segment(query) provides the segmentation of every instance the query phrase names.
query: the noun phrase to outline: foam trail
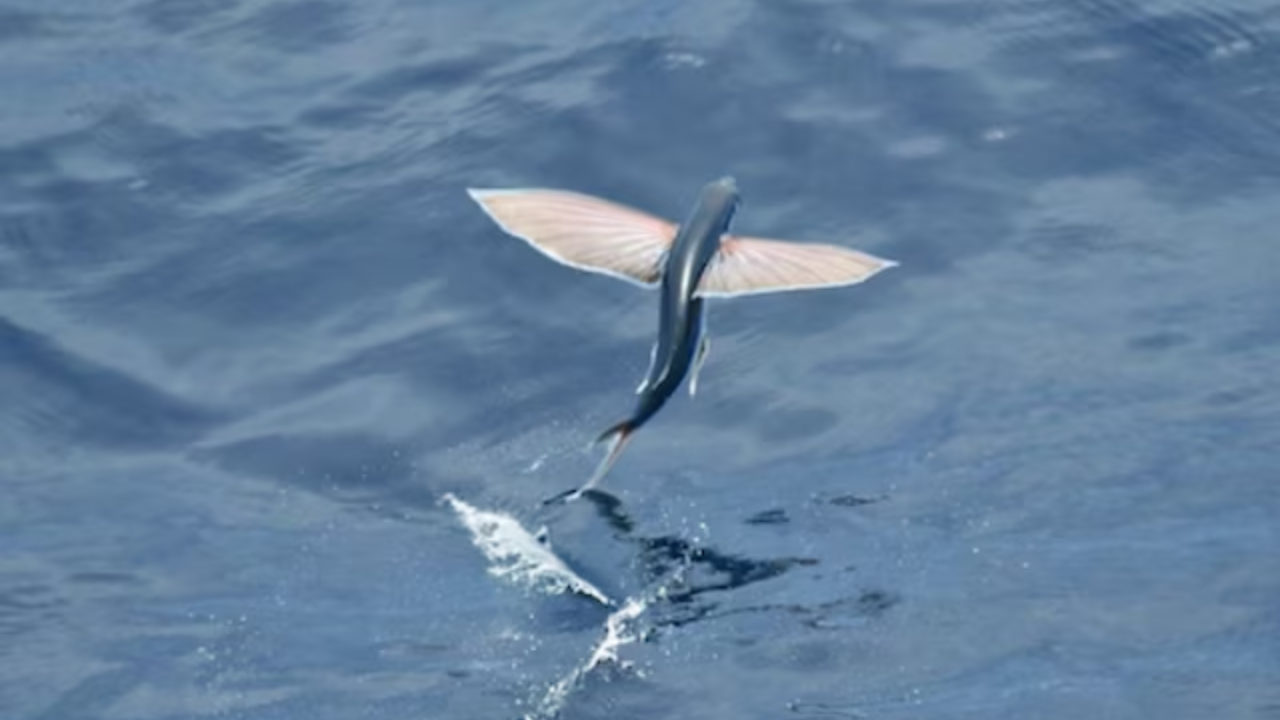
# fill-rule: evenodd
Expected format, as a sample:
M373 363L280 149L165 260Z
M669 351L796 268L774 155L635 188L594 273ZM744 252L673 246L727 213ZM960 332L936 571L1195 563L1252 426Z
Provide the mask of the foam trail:
M534 714L526 714L522 720L547 720L557 717L571 691L578 687L585 676L597 667L606 662L619 662L617 651L620 646L633 642L637 639L637 635L627 632L628 623L641 615L647 607L646 601L638 599L631 599L620 609L614 612L607 618L605 626L605 636L595 648L587 661L568 675L552 685L547 691ZM620 667L629 667L629 663L621 662Z
M448 493L441 500L449 504L472 535L473 542L490 561L489 573L495 576L524 585L530 589L556 594L572 591L592 598L605 605L611 606L615 603L596 587L575 573L542 541L523 527L516 519L506 514L480 510Z

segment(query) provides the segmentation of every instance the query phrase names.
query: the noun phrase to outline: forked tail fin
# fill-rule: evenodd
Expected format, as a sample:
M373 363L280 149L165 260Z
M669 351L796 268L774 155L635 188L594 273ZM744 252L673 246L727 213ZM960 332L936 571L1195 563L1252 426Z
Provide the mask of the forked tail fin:
M609 428L596 439L596 443L610 441L607 453L588 482L575 490L565 492L543 501L544 506L561 501L568 502L578 499L587 491L592 489L599 484L615 463L635 431L636 427L631 419L621 422Z
M595 443L601 443L612 438L615 443L618 436L629 436L635 429L633 421L629 419L620 422L612 426L603 432L596 438Z
M578 490L579 494L596 486L610 470L628 443L635 429L634 424L628 419L613 426L601 434L597 439L597 443L609 441L609 447L607 453L588 482Z

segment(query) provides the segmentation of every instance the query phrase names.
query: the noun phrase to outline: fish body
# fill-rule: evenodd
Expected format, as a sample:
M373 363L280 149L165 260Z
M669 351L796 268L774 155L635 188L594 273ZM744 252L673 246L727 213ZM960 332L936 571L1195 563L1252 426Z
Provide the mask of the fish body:
M688 218L681 226L665 259L660 287L659 326L650 369L641 388L640 402L631 420L637 428L654 415L679 387L692 367L704 339L705 321L705 299L697 295L700 281L719 250L722 237L727 233L739 203L736 186L732 178L723 178L705 186Z
M630 207L580 193L551 189L468 190L469 194L500 227L556 261L578 269L613 276L659 292L659 323L648 372L637 390L639 396L632 415L603 432L596 441L610 443L608 452L589 481L567 495L570 500L597 485L613 466L632 435L663 407L688 377L691 395L696 392L697 378L709 348L705 322L706 299L857 284L898 263L840 246L792 242L731 235L729 230L741 201L735 180L725 176L705 185L684 222L678 225Z
M593 476L574 496L597 485L616 461L632 434L657 413L678 389L707 349L705 333L705 299L696 295L701 279L720 248L722 237L727 233L739 203L737 188L732 178L726 177L706 185L685 222L681 224L664 260L660 283L659 324L649 370L638 391L638 402L631 416L603 432L596 442L611 441L611 448Z

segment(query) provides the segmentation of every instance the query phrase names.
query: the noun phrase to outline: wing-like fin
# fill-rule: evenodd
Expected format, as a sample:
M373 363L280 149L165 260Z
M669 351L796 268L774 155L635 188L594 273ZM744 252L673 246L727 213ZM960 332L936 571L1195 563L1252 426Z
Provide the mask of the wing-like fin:
M717 254L702 277L696 294L701 297L728 297L852 285L863 282L883 270L897 266L897 262L835 245L793 242L726 235Z
M469 196L507 233L526 241L536 249L560 263L581 270L608 275L649 287L660 281L662 261L676 234L677 226L669 221L623 205L580 193L550 189L467 189Z

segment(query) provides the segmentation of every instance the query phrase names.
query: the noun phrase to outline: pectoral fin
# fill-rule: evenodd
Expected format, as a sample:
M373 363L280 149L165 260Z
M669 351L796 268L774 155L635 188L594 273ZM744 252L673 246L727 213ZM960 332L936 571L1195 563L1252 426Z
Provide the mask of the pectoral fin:
M550 189L471 189L467 193L502 230L524 241L553 260L577 269L616 277L647 287L656 287L661 275L663 258L676 235L676 225L666 220L627 206L580 193Z
M701 279L697 293L698 297L728 297L859 284L881 271L897 266L897 262L836 245L790 242L749 237L726 235L716 256Z
M654 367L656 360L658 346L656 342L651 348L649 367L644 378L636 389L636 394L641 394L650 388L652 384L651 379L653 377Z
M710 343L709 336L703 335L700 340L700 343L695 357L689 385L689 393L692 398L695 395L700 371L705 363Z

